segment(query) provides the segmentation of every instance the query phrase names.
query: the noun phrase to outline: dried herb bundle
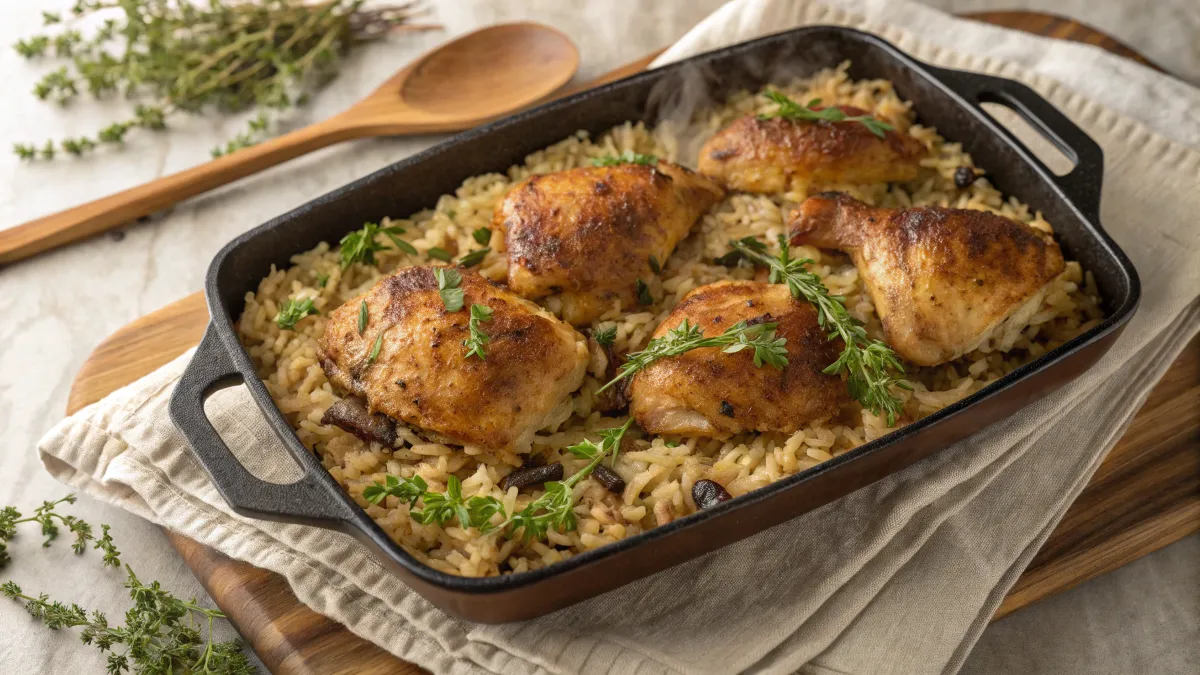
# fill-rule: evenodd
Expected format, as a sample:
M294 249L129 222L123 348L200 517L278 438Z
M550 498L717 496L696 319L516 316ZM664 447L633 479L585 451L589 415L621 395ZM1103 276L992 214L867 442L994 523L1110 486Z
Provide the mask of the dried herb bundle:
M335 77L341 58L356 45L381 37L396 27L418 30L434 27L409 23L419 12L414 1L390 7L364 7L364 0L329 0L314 3L301 0L77 0L65 22L59 14L43 13L48 33L18 41L14 48L28 59L51 56L70 62L47 74L34 88L36 97L66 105L85 92L98 99L122 94L133 105L131 115L100 130L94 137L66 138L41 144L15 144L14 152L23 159L53 159L59 151L79 156L103 144L121 144L132 129L162 130L172 114L259 110L246 130L212 152L215 157L249 146L267 136L272 114L304 103L311 92ZM75 24L92 14L103 22L86 36Z

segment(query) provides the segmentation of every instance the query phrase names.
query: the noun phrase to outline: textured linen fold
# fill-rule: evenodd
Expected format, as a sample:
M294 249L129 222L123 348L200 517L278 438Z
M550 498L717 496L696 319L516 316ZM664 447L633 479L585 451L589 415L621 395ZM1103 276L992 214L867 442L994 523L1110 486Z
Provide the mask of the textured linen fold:
M923 61L1021 80L1036 89L1102 144L1107 161L1101 221L1142 273L1143 299L1139 312L1105 358L1065 388L915 466L769 531L547 617L517 624L478 625L448 617L402 584L352 538L321 529L243 519L229 510L167 416L167 401L191 353L60 423L38 444L42 462L56 478L231 555L285 576L301 601L393 653L439 673L726 673L730 672L951 673L957 670L1002 599L1175 357L1200 326L1200 229L1191 221L1200 210L1200 91L1094 48L1041 39L952 18L909 2L738 0L719 9L661 57L663 62L798 25L828 23L853 26L879 34ZM215 395L206 408L216 428L253 472L269 480L284 481L297 470L250 400L241 387ZM1035 149L1046 142L1023 137Z

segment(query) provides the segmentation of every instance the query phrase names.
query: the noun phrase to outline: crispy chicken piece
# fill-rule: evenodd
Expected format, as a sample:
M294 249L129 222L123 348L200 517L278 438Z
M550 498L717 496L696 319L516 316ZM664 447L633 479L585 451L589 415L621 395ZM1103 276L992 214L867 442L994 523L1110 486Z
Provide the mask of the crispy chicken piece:
M843 343L829 340L818 324L816 311L809 303L794 299L785 285L745 281L711 283L691 291L653 333L660 338L686 320L700 327L706 337L718 335L737 322L777 322L776 336L786 338L788 365L781 371L768 365L754 366L752 349L730 354L715 347L694 350L656 362L633 377L630 410L640 427L651 433L723 438L746 431L795 432L807 423L834 417L850 396L841 378L820 372L837 359Z
M708 140L699 152L699 172L722 182L728 189L759 193L775 193L789 191L807 191L810 186L910 181L917 178L920 160L927 152L918 140L894 130L885 132L885 138L876 137L865 125L857 122L797 121L780 118L760 119L753 114L738 119ZM841 105L842 111L851 116L864 115L866 111Z
M723 190L706 178L677 165L660 161L655 167L630 163L601 167L585 167L530 177L512 189L494 212L493 228L504 231L508 255L508 285L515 293L533 299L561 292L563 318L575 325L589 324L619 300L624 308L637 306L636 281L651 279L654 265L664 265L678 242L684 238L700 216L723 196Z
M474 273L463 271L461 285L465 298L462 310L446 312L432 267L410 267L381 280L366 293L332 311L317 353L324 371L337 387L366 399L369 413L378 412L453 442L494 450L527 451L534 432L543 427L583 380L589 355L584 337L535 304L511 294ZM492 319L479 325L489 337L485 359L466 355L471 304L487 305L493 311ZM361 304L365 299L368 313L367 327L360 335L358 326ZM381 334L377 356L370 358Z
M791 242L848 251L863 278L881 320L888 344L902 357L917 365L930 366L950 361L990 341L1001 351L1009 350L1045 298L1047 284L1065 269L1061 250L1052 237L1016 221L984 211L930 207L902 209L873 208L842 193L826 193L809 198L791 213L789 220Z

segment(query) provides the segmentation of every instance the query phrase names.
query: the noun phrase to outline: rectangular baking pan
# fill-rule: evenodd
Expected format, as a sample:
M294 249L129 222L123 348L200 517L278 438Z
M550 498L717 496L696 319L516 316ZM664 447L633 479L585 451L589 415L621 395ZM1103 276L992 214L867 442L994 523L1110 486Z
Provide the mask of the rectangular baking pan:
M320 197L233 240L215 256L204 285L212 321L171 399L170 414L230 507L244 516L324 527L351 534L374 550L404 582L451 615L482 622L518 621L545 614L716 549L807 512L902 469L1007 416L1077 377L1108 350L1137 308L1140 292L1136 270L1098 223L1104 156L1095 142L1031 89L1013 81L922 64L875 36L842 27L815 26L789 31L705 54L559 100L457 136ZM741 89L758 89L774 74L803 75L850 60L852 78L887 78L902 98L912 101L920 121L963 145L999 189L1041 211L1053 226L1065 254L1095 274L1107 317L1101 324L950 407L836 458L751 493L643 533L536 571L488 578L463 578L425 567L392 541L341 489L313 454L304 448L269 395L234 332L245 294L254 291L273 265L287 267L290 256L341 237L362 222L402 216L433 206L440 195L453 192L466 177L501 171L582 128L596 134L628 120L655 121L665 102L703 77L717 99ZM298 482L284 485L267 483L252 476L229 451L204 414L204 399L217 389L243 383L305 474ZM1013 109L1076 163L1073 171L1058 177L980 107L981 102L997 102Z

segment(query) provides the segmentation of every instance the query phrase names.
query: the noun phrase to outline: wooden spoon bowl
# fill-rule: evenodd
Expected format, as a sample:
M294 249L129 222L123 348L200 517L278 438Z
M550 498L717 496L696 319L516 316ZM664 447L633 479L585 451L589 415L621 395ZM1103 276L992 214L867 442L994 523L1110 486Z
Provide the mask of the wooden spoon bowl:
M0 230L0 265L11 263L125 224L222 185L337 142L371 136L453 132L464 130L526 107L546 98L573 78L579 64L579 51L564 33L544 25L524 22L491 26L460 37L420 57L384 82L378 89L346 111L327 120L263 142L203 164L100 199L5 230Z
M512 23L489 27L454 40L427 54L393 76L370 95L335 119L349 125L368 125L372 131L370 135L384 135L460 131L497 118L545 98L568 82L577 70L580 54L569 38L557 30L535 23Z

